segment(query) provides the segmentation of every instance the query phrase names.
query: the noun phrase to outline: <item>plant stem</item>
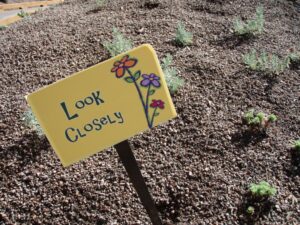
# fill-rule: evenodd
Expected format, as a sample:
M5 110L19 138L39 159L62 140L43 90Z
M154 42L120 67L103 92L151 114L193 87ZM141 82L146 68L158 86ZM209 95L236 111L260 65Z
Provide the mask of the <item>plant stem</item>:
M148 87L146 99L146 102L145 109L147 113L147 114L149 118L149 96L151 84L148 86ZM150 128L153 126L149 127Z
M126 69L126 71L127 71L131 78L134 82L136 89L138 93L144 109L145 114L147 121L148 127L150 128L152 127L150 122L149 120L148 111L147 107L145 103L140 89L134 77L129 69Z
M150 124L152 128L154 120L154 119L157 109L156 107L152 115L151 123Z

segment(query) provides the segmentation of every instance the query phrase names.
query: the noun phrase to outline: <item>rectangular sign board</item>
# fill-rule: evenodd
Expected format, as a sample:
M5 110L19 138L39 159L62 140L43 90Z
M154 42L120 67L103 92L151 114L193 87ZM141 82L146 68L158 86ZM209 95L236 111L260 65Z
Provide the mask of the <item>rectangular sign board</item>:
M176 112L169 93L158 59L154 50L151 45L145 44L123 54L117 56L106 61L74 74L28 95L26 98L51 145L57 154L64 166L70 165L93 154L129 138L137 134L175 117Z

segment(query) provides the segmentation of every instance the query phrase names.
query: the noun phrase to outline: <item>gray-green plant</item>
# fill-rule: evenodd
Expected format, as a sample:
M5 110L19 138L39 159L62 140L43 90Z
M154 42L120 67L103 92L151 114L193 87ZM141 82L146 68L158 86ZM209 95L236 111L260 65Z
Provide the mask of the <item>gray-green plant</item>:
M249 215L253 215L255 211L255 208L253 206L249 206L246 211Z
M98 8L101 8L105 6L107 1L105 0L95 0L95 2Z
M263 8L264 7L260 6L256 8L256 11L255 18L244 22L239 19L236 19L234 23L234 32L235 34L240 36L249 35L254 35L254 36L262 33L264 29L264 15Z
M29 15L29 13L28 13L22 9L21 10L17 15L22 18L28 17Z
M290 58L291 63L300 64L300 52L291 52L288 56L289 60Z
M164 73L167 84L171 93L173 93L177 92L179 88L183 86L185 82L184 79L180 78L177 74L178 74L177 69L171 66L173 60L171 55L169 54L167 54L165 58L162 59L162 64L161 64L163 72Z
M248 126L249 126L253 129L266 129L270 124L275 122L277 120L277 116L273 114L267 115L265 113L261 112L256 113L254 110L255 109L250 109L250 110L246 112L244 118Z
M128 50L132 49L132 42L124 37L122 33L120 32L119 32L117 28L113 28L113 33L112 31L113 37L114 38L110 41L105 41L103 42L103 46L108 50L111 56L112 57L124 52L128 51Z
M179 22L177 26L176 34L175 38L175 42L180 45L185 46L189 45L193 43L193 37L192 33L187 31L184 24L181 22Z
M44 134L42 129L36 118L33 113L31 109L30 108L26 110L23 115L22 120L23 120L25 125L34 131L40 136L43 136Z
M298 151L299 153L300 151L300 139L292 141L292 148Z
M278 55L267 53L263 50L260 54L254 49L251 50L251 51L247 53L243 56L243 60L247 67L251 69L251 70L269 73L278 75L288 68L290 63L290 58L286 57L282 59L277 56Z
M265 181L262 181L257 184L252 183L251 185L250 183L250 187L249 189L251 193L253 196L262 197L270 197L275 195L277 191L276 192L276 188L272 187L269 183Z
M0 25L0 30L4 30L8 27L6 25Z

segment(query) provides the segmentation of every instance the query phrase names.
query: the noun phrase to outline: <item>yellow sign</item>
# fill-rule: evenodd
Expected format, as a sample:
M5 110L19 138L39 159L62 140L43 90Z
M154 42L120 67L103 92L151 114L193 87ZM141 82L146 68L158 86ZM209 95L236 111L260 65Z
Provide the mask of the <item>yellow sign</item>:
M176 113L157 57L153 48L149 45L142 45L130 51L98 64L59 81L28 95L27 100L50 143L65 167L97 152L129 138L147 129L157 125L175 117Z

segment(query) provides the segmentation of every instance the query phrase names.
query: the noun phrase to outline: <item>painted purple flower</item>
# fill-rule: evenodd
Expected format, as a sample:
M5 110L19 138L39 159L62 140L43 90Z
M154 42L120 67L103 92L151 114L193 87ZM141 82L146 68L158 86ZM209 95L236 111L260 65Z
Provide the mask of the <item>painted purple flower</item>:
M143 76L143 79L140 84L145 87L152 85L155 87L160 87L160 81L159 83L160 78L153 73L152 73L148 75L146 74L141 75Z

